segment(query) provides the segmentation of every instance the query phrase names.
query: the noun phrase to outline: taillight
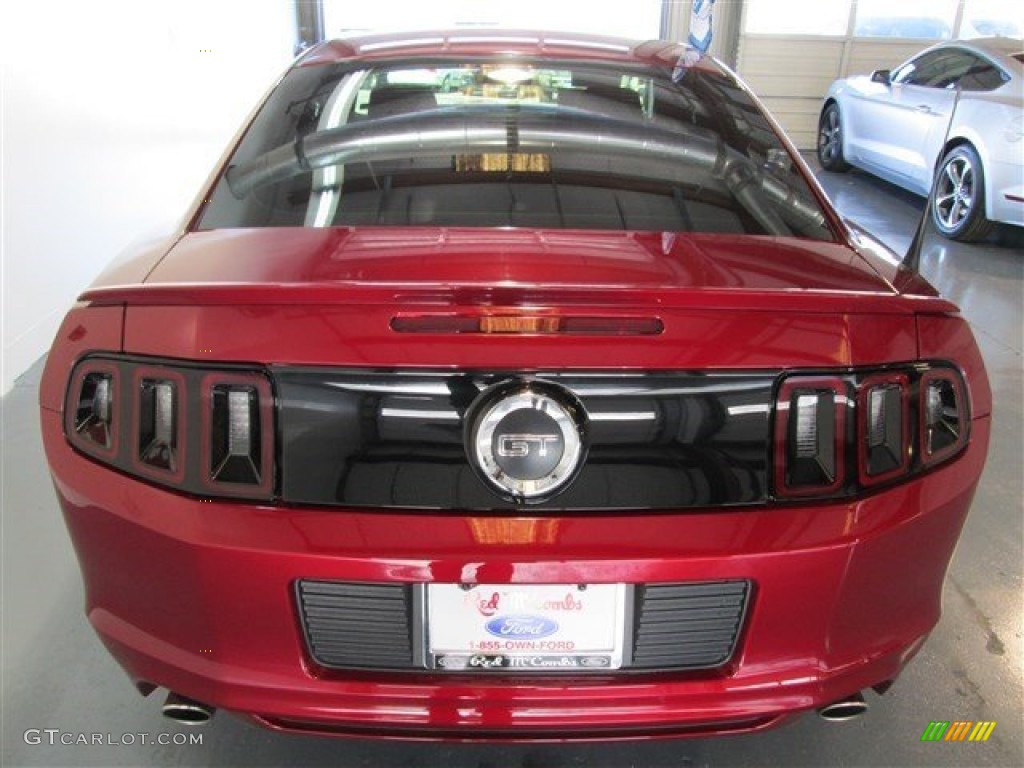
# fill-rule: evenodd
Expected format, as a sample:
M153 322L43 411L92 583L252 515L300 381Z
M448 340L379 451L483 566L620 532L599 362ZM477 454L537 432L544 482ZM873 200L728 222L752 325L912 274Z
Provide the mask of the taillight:
M184 377L179 373L165 368L142 366L134 369L132 373L134 386L133 421L133 431L132 440L135 446L132 462L135 469L143 473L176 482L183 481L185 465L183 459L185 444L183 435L186 422L183 395L186 387Z
M909 377L901 373L886 373L866 378L860 383L857 402L858 414L858 426L857 437L859 457L859 478L862 485L873 485L907 473L912 447L909 425Z
M816 495L831 493L842 487L845 479L845 464L847 384L837 377L790 377L780 387L777 404L776 453L782 460L776 463L776 486L783 494L791 496Z
M825 498L847 497L874 486L906 478L958 454L966 444L969 419L963 379L957 370L943 364L910 366L905 369L853 372L837 376L788 375L779 386L776 402L774 480L776 497Z
M80 360L73 370L65 402L64 425L69 441L77 449L99 461L155 483L200 496L271 500L275 492L275 429L273 388L269 376L260 370L223 366L213 369L194 363L168 362L111 355L98 355ZM772 496L777 499L846 498L883 484L901 481L957 456L967 446L970 416L966 385L959 371L947 363L921 363L882 369L783 375L778 384L774 410Z
M68 402L65 409L65 429L74 445L85 452L98 457L107 458L115 455L118 448L118 428L119 417L115 408L119 387L119 372L115 367L103 362L97 362L88 366L80 366L73 375L68 395Z
M203 414L202 428L203 442L202 475L203 483L215 493L236 496L247 496L255 493L268 494L272 484L272 400L268 381L261 375L216 373L205 377L202 382Z
M99 355L79 361L72 375L65 410L65 429L71 443L82 452L126 472L166 486L205 497L220 496L268 499L274 494L273 449L274 442L273 397L269 378L261 372L245 370L211 371L195 365Z
M212 392L212 417L210 475L212 481L258 484L261 478L260 433L258 397L255 388L243 387L217 386Z
M928 465L939 462L959 452L966 442L967 428L966 402L962 380L954 371L939 369L928 371L922 378L920 388L920 404L919 409L922 414L920 437L923 462Z

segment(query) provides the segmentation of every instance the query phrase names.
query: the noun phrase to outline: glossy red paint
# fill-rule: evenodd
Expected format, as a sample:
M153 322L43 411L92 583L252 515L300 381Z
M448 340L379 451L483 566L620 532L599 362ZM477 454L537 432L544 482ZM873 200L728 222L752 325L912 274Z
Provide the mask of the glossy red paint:
M60 413L64 410L64 401L75 360L89 353L103 350L120 351L122 347L122 337L124 321L124 308L122 304L100 307L92 307L80 304L69 311L58 330L54 343L48 355L44 372L40 385L40 404L42 408Z
M190 283L292 284L343 283L437 287L448 285L526 286L649 289L664 288L843 291L892 294L892 287L845 245L767 237L678 233L516 230L493 231L476 229L367 227L319 229L282 227L278 228L203 231L190 234L159 263L146 280L147 285ZM764 259L766 249L774 254L771 260Z
M57 414L43 412L43 435L63 510L83 567L88 617L106 645L134 679L158 684L220 707L322 732L382 732L472 738L471 728L509 737L598 737L624 729L627 735L707 733L725 730L731 721L754 721L754 728L895 677L939 618L942 580L984 463L990 420L974 420L971 445L961 457L935 472L851 503L798 505L773 510L547 518L382 513L356 510L285 509L188 498L114 475L70 449ZM534 583L701 580L740 577L756 581L756 595L737 659L724 671L548 681L436 677L424 674L342 674L320 669L307 657L295 615L291 585L297 577L377 581Z
M280 364L306 364L521 370L563 369L627 369L668 370L868 365L916 359L912 316L827 314L822 312L801 312L717 310L665 310L657 313L666 326L662 335L613 340L600 336L420 334L414 339L388 329L396 305L346 306L338 305L238 307L128 307L124 350L129 353L191 359ZM438 309L436 304L408 304L401 307L416 314ZM585 305L575 311L584 316L596 313ZM614 316L617 310L600 308L603 315Z
M126 302L123 344L111 324L123 314L119 305L78 309L64 339L101 327L111 350L195 360L382 366L691 370L704 368L845 367L934 358L955 360L966 373L975 414L970 447L953 465L850 504L802 504L786 509L589 518L514 519L497 539L480 534L496 522L489 518L267 507L186 498L116 475L78 455L65 442L58 413L43 412L46 448L87 585L88 615L104 642L132 677L256 718L264 725L285 730L439 738L480 738L598 738L708 734L760 729L863 688L895 678L939 617L942 580L986 453L990 394L971 334L943 300L895 295L853 256L816 280L830 289L786 290L782 276L757 275L747 293L718 286L637 285L510 289L498 308L485 299L496 290L411 280L396 290L371 282L334 286L318 280L305 302L283 303L279 290L299 296L300 274L270 287L258 282L261 259L255 256L246 286L209 283L183 306L173 299L174 284L99 290L89 296ZM756 595L739 656L725 672L543 682L338 673L320 669L305 654L290 591L295 578L431 582L682 581L740 576L755 581ZM633 315L637 307L654 307L666 326L663 335L612 339L602 337L421 335L413 342L388 328L396 310L415 312L516 310L552 306L567 314ZM42 389L60 405L63 369L89 344L56 349ZM619 235L627 254L604 253L608 262L651 253ZM845 271L859 288L870 282L874 291L838 292ZM649 275L669 270L666 259L649 258ZM807 258L828 260L832 246Z
M845 228L825 204L836 242L730 235L444 228L276 228L194 231L198 201L184 233L141 248L103 274L68 315L50 353L40 391L43 440L61 506L83 570L88 618L107 647L143 691L157 685L280 730L413 738L565 740L702 735L758 730L896 677L939 619L942 582L984 463L990 432L991 394L977 345L956 309L864 232ZM71 446L64 403L74 362L92 352L116 352L217 366L241 362L262 368L267 375L215 373L218 381L253 384L261 393L263 424L273 422L273 371L279 365L446 371L744 371L793 372L830 383L849 370L945 361L963 373L972 420L967 448L946 463L843 501L774 498L761 507L594 514L486 514L301 506L188 496L118 473ZM715 670L547 677L482 677L456 673L332 671L319 666L308 653L293 594L296 579L418 583L640 583L742 579L752 582L752 598L735 657ZM398 58L413 53L581 58L675 66L681 46L568 36L462 31L415 42L387 36L320 45L298 64ZM397 333L391 323L397 317L654 318L664 331L640 335ZM264 434L261 494L272 495L273 434ZM207 397L195 421L208 434L212 417ZM771 434L785 434L785 415L772 413ZM193 457L210 449L196 437Z
M567 365L574 368L645 367L650 369L864 365L915 359L914 310L947 311L953 307L942 299L901 295L854 253L839 244L809 244L771 239L689 235L414 230L403 249L401 233L377 228L355 230L268 230L188 234L159 264L143 286L96 286L81 298L98 303L128 303L124 350L131 353L207 359L284 363L541 368ZM666 326L663 335L616 345L616 355L608 356L608 340L600 337L563 340L553 337L476 338L428 333L419 345L387 331L396 312L420 314L462 312L468 307L482 314L546 309L573 316L634 316L638 308L653 309ZM768 246L779 256L767 262L758 252Z

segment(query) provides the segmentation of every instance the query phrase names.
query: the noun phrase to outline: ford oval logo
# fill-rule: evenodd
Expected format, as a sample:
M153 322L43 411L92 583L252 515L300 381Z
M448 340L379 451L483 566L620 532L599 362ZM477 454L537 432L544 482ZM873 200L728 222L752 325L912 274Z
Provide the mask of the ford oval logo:
M513 616L503 616L490 620L485 626L487 632L492 635L501 638L541 639L558 632L559 626L557 622L542 617L525 615L515 615Z

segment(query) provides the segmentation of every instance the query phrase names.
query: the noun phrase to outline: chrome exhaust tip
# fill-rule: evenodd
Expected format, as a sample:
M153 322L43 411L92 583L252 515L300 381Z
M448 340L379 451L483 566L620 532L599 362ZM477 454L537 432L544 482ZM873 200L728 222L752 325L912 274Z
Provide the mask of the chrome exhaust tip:
M834 702L819 709L818 714L825 720L832 722L844 722L858 718L867 711L868 706L862 694L858 692L852 695Z
M215 712L215 708L180 695L172 691L168 695L162 707L162 715L176 722L188 725L199 725L207 723L213 716Z

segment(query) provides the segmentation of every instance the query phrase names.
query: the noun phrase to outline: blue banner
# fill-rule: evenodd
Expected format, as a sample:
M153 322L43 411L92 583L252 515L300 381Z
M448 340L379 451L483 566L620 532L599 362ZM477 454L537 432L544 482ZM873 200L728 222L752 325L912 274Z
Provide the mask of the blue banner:
M713 35L712 22L712 13L715 0L694 0L689 27L689 34L687 40L687 45L703 54L707 53L710 47Z

